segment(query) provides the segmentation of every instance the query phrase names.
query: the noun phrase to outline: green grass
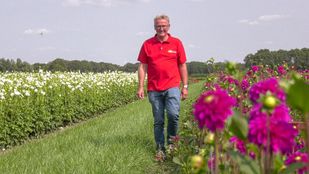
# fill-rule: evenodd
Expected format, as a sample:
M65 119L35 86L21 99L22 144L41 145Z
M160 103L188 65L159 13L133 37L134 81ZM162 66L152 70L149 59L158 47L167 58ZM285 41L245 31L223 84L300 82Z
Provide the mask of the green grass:
M79 173L83 174L90 173L113 173L117 174L122 173L131 174L145 173L149 174L160 173L177 173L177 167L170 161L161 164L154 161L155 145L153 135L153 119L150 105L147 98L103 114L99 117L48 135L43 138L31 141L25 144L6 151L0 155L0 173L6 174L17 173L27 173L31 174L42 173L57 173L61 174L70 173ZM192 102L192 98L196 97L200 91L201 83L190 86L190 92L191 100L187 100L187 102ZM190 106L185 100L181 106ZM184 113L185 107L180 113Z

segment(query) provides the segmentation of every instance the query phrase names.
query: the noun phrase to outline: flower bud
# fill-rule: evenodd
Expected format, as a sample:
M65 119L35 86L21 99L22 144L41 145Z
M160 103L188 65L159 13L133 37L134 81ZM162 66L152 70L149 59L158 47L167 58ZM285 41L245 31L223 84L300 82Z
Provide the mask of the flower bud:
M204 98L205 103L211 103L214 98L214 96L212 95L210 95Z
M204 142L207 144L213 144L214 142L214 140L215 134L210 132L211 133L207 133L209 134L205 137Z
M265 96L263 103L263 106L267 108L268 109L273 109L277 104L276 98L274 96L268 95L269 96Z
M198 155L193 155L195 156L192 156L191 160L191 164L193 169L200 169L202 168L204 164L204 160L202 156Z

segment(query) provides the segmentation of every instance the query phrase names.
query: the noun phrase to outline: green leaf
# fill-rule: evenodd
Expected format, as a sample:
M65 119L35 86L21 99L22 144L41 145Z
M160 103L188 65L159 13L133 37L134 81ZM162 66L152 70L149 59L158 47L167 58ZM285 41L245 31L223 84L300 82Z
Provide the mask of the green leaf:
M274 154L273 160L274 170L273 168L273 173L281 173L282 167L283 165L284 167L284 163L283 156L280 154Z
M181 166L183 166L183 165L178 157L173 157L173 162Z
M240 171L247 174L259 174L259 167L257 163L253 160L247 156L245 156L239 153L234 151L230 151L229 153L234 161L236 161L239 165Z
M294 163L290 165L286 168L286 169L281 172L281 174L288 174L293 173L297 170L305 166L303 163Z
M287 100L288 104L294 108L301 110L304 113L308 113L309 111L309 101L308 103L309 95L309 84L307 84L304 80L300 79L295 79L295 83L292 85L290 87L287 94Z
M231 121L229 127L229 131L231 132L239 138L243 140L245 140L247 136L248 132L248 123L245 117L244 117L237 111L235 111L233 116L231 117Z

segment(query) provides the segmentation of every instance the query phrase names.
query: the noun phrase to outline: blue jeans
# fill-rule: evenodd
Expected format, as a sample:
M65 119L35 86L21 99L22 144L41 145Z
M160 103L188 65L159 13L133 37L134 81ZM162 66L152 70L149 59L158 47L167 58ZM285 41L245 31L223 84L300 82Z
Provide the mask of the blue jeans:
M168 122L167 129L167 140L168 144L171 144L171 138L177 135L178 125L180 106L180 91L178 87L174 87L176 88L171 88L164 91L156 92L158 91L149 91L148 93L148 97L150 102L152 106L152 110L154 119L154 132L155 140L157 147L157 149L165 149L164 125L165 117L165 109L167 113Z

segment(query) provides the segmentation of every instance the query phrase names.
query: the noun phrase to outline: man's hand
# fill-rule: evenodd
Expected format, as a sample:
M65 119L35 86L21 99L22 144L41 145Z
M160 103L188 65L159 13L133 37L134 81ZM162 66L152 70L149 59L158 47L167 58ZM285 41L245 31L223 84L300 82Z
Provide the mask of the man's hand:
M181 95L181 99L184 100L188 98L188 89L186 88L182 88Z
M136 94L139 99L144 99L144 89L142 88L138 88L137 93L138 94Z
M140 63L138 69L138 89L136 94L139 99L144 99L145 95L144 97L144 82L148 67L148 65L146 64Z

